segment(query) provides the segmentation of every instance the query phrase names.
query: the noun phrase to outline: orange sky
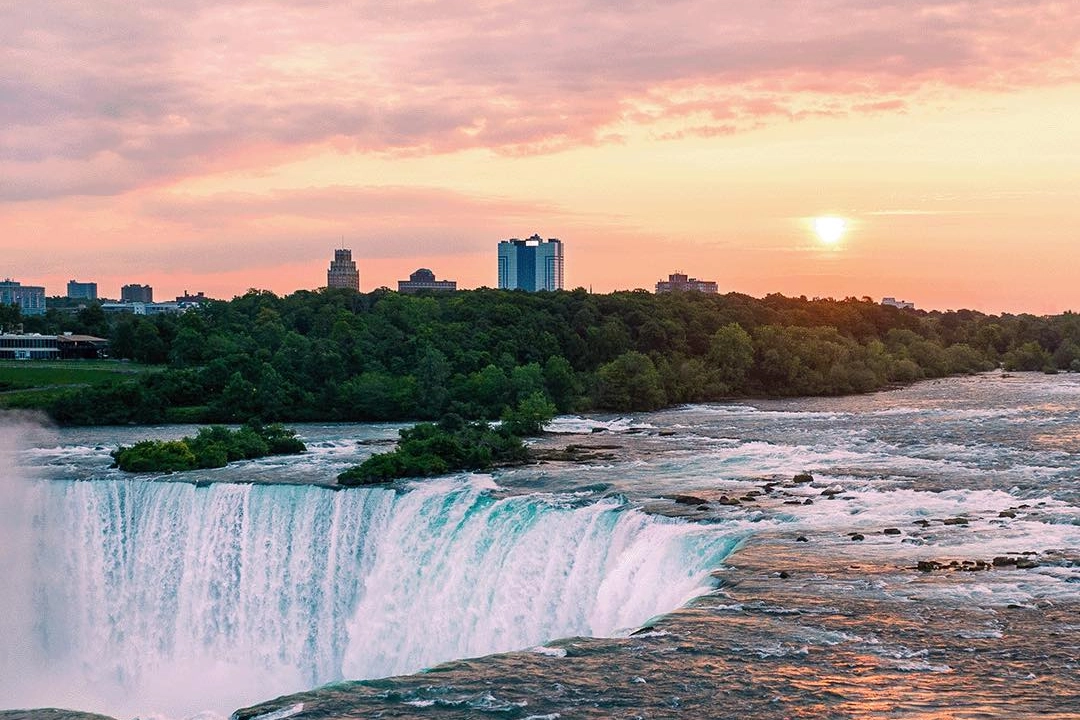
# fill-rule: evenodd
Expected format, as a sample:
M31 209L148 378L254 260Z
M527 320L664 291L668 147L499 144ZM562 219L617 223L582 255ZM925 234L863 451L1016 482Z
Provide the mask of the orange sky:
M421 265L465 287L496 284L496 242L537 233L565 241L567 285L603 290L646 288L675 270L717 281L722 291L815 296L897 296L929 308L1048 313L1080 308L1080 15L1069 1L779 0L757 3L680 0L664 3L601 0L332 2L293 0L150 0L133 5L119 0L0 2L0 274L62 294L67 280L97 281L101 295L115 297L124 282L150 283L161 300L189 289L225 299L253 287L281 293L322 286L333 249L344 241L360 264L362 289L391 286ZM812 232L812 217L843 216L848 230L836 245L822 244Z

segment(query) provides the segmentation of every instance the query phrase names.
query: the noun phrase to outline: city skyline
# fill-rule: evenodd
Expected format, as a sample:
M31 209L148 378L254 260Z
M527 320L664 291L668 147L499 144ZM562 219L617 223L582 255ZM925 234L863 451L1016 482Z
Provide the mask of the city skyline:
M0 9L0 36L12 62L0 74L0 243L8 275L58 294L75 273L110 289L136 278L170 296L192 286L226 299L253 287L281 294L323 286L327 249L342 236L362 263L363 288L390 287L416 267L432 267L464 288L496 285L492 243L533 228L564 239L573 249L564 285L603 291L652 287L660 275L681 268L717 281L722 293L910 298L921 308L1047 313L1079 309L1074 268L1079 266L1080 126L1080 14L1059 1L915 0L902 6L863 0L778 1L762 5L687 0L674 6L565 0L554 3L471 3L313 4L289 0L149 1L135 6L43 0L30 11L15 3Z

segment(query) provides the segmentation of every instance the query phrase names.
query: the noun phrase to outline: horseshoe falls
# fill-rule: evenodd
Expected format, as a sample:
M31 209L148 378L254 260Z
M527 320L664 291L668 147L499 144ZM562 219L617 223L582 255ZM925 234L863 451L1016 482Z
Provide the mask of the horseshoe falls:
M500 496L486 477L446 479L416 485L402 493L380 488L335 491L317 486L170 482L114 478L93 480L6 480L3 504L6 580L0 599L8 610L0 625L11 650L0 657L0 705L8 707L67 706L123 717L223 715L247 703L344 679L374 678L411 672L448 660L534 646L562 636L622 634L708 590L708 574L736 545L736 534L645 514L616 500L553 494Z

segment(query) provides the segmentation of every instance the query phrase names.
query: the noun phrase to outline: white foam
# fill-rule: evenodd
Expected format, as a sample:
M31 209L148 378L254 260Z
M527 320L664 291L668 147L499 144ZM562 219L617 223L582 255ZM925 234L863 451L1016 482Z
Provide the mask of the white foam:
M32 483L16 514L34 520L19 527L14 540L29 542L35 561L2 592L13 594L0 621L8 624L0 696L20 707L55 705L55 687L64 686L66 703L116 716L160 714L185 718L209 709L215 713L344 678L359 679L409 672L449 659L536 646L553 638L583 634L612 635L631 629L709 589L708 573L737 542L714 529L646 515L610 500L588 505L543 495L495 498L492 476L478 474L419 483L402 495L388 489L329 490L306 486L163 483L143 479Z

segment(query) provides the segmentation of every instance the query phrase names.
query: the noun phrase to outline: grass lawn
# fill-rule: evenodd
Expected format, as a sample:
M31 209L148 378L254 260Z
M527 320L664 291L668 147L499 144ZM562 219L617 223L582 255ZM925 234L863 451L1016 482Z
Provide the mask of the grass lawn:
M37 406L64 390L73 387L104 384L133 378L142 373L161 371L161 366L151 366L111 360L30 361L0 360L0 407L26 407Z

